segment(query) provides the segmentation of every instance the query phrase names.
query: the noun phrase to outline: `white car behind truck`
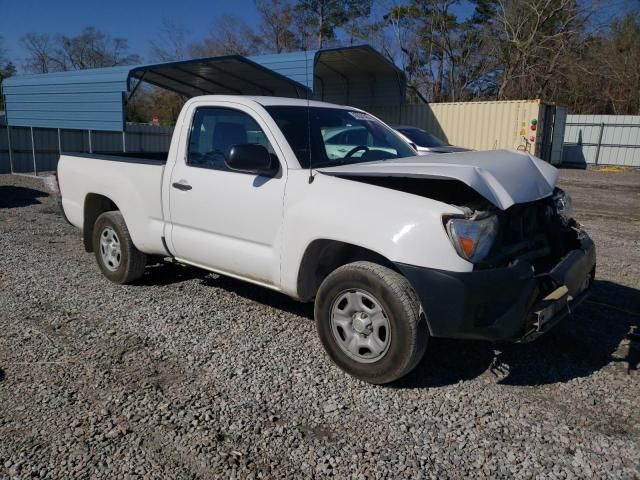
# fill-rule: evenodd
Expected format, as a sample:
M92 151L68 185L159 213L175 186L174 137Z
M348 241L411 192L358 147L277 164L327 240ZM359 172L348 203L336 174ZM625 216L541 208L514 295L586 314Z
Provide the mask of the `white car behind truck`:
M148 256L160 256L264 286L305 302L315 300L315 317L320 338L330 358L346 372L370 383L387 383L404 376L420 362L430 337L523 341L533 339L550 328L587 294L595 273L595 247L586 233L570 216L570 198L556 187L557 170L527 153L501 151L455 153L443 156L419 157L409 144L381 121L358 109L324 103L272 97L204 96L188 100L180 114L168 154L163 159L88 155L62 155L57 170L64 214L71 223L81 229L86 250L94 253L102 273L113 282L130 283L143 276ZM367 129L357 145L340 143L340 151L325 142L327 130Z

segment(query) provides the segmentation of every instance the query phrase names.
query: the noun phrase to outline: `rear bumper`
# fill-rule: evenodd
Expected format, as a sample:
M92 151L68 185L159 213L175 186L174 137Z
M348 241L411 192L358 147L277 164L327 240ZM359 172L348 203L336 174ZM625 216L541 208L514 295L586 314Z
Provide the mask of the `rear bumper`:
M420 298L432 336L439 337L467 339L529 341L544 333L569 313L571 309L586 297L590 289L595 272L596 256L594 243L585 233L581 233L581 248L570 251L551 271L535 276L531 264L526 261L517 261L509 267L469 272L452 272L396 263L397 267L407 278Z

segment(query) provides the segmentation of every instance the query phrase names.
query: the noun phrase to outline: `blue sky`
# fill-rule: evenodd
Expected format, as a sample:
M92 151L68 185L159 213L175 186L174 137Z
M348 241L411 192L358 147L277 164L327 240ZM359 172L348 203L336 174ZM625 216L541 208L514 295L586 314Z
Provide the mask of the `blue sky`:
M73 35L79 33L85 26L92 26L104 31L113 37L126 37L129 41L130 52L140 54L144 61L149 59L149 42L158 35L164 19L169 19L175 23L184 26L190 33L190 41L200 39L207 34L216 18L225 14L233 14L242 18L250 25L257 25L258 17L252 0L47 0L0 0L0 34L3 38L3 45L7 52L7 56L20 68L26 55L19 41L20 37L29 32ZM609 0L598 19L601 23L607 23L612 15L619 14L626 10L638 0ZM463 17L472 12L469 4L463 0L455 9Z
M257 24L257 16L252 0L234 0L230 1L216 0L100 0L0 0L0 34L4 39L3 44L10 59L20 66L25 55L19 41L20 37L28 32L77 34L86 26L92 26L102 30L114 37L124 37L129 39L130 51L140 54L143 58L147 58L149 53L149 43L160 29L165 17L192 30L192 37L196 39L205 35L217 16L224 14L234 14L243 18L250 24Z

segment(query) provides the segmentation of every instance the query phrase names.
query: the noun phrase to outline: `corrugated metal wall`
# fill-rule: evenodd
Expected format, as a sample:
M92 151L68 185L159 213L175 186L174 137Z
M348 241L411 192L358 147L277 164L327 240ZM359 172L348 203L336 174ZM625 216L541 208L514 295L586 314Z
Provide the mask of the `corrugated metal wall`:
M59 156L59 146L63 152L80 152L89 153L90 149L88 130L60 130L60 146L58 142L58 129L34 128L33 135L35 150L35 166L38 172L51 171L55 170ZM172 127L160 127L147 125L129 124L125 136L126 152L168 152L173 131ZM27 127L10 127L13 171L17 173L34 173L34 163L31 140L31 129ZM101 152L116 153L123 152L123 136L121 132L98 131L91 131L91 152ZM7 131L6 126L0 125L0 173L11 173L11 166L9 156Z
M378 52L369 46L323 50L317 54L315 70L314 95L315 99L334 103L359 107L366 106L398 106L404 104L405 90L405 79L404 74Z
M2 89L5 96L8 123L15 126L51 127L105 130L122 130L124 124L123 101L123 93L127 91L127 79L129 71L132 67L111 67L105 68L43 74L21 75L8 78L3 82Z
M275 54L252 56L246 58L312 89L313 87L314 65L314 60L317 50L310 50L305 52L304 51Z
M522 137L535 137L532 143L538 146L542 136L536 134L543 129L542 105L538 99L519 101L440 103L406 105L395 107L381 107L371 106L365 108L388 123L413 125L422 128L454 145L480 150L528 148ZM530 130L531 122L534 118L538 123L535 131ZM528 145L529 151L536 152L534 145Z
M5 120L4 115L0 113L0 174L6 173L10 173L10 169L8 153L8 145L5 124Z
M583 165L588 164L602 164L640 167L640 116L610 115L568 115L565 130L564 141L562 153L563 163Z
M379 52L367 45L342 48L294 52L247 57L248 59L294 80L312 89L314 99L335 103L357 106L368 105L401 105L404 100L405 81L404 74L392 63Z

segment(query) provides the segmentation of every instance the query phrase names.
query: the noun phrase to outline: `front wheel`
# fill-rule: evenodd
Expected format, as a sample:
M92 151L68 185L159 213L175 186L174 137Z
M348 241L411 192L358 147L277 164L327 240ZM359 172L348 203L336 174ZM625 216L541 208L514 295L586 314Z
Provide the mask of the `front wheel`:
M118 211L110 211L100 215L94 224L93 237L93 249L99 266L103 274L114 283L122 284L129 283L139 278L143 275L146 262L146 255L138 250L133 243L122 214Z
M423 356L427 345L428 331L425 318L421 313L420 303L407 279L393 270L374 263L361 261L345 265L332 272L323 282L316 297L315 306L315 315L318 332L322 343L330 358L343 370L353 376L369 383L382 384L394 381L409 373L419 362Z

